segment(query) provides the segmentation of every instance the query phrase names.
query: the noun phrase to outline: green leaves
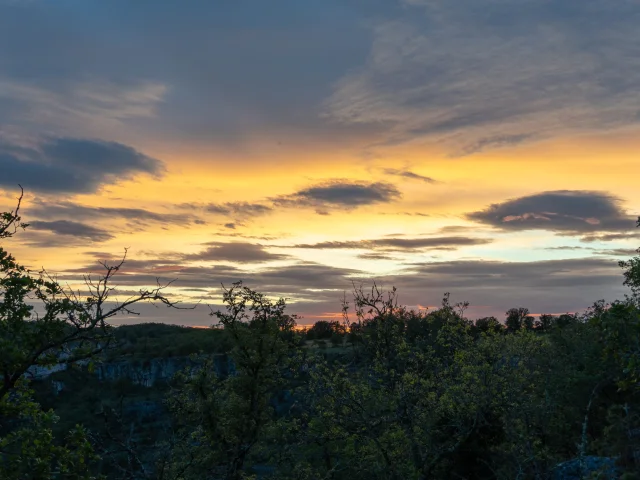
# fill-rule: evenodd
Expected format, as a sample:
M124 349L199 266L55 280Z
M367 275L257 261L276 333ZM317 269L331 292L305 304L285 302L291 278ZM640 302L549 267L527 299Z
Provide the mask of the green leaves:
M0 425L6 421L13 427L0 437L0 477L4 480L15 480L86 479L95 479L90 470L91 463L97 459L89 442L85 430L78 426L70 432L64 443L58 442L53 435L52 428L58 419L52 411L44 412L39 405L31 400L32 393L25 382L20 380L10 395L0 399Z
M230 358L233 368L229 375L217 373L215 358L199 356L201 365L180 375L178 387L168 399L168 404L177 422L181 440L174 447L168 471L170 476L182 471L180 478L195 479L207 478L211 471L228 480L240 480L248 477L256 453L266 441L276 422L273 401L286 386L288 375L295 363L299 343L295 329L295 317L285 314L285 302L282 298L275 302L237 282L223 293L227 311L212 312L232 343Z

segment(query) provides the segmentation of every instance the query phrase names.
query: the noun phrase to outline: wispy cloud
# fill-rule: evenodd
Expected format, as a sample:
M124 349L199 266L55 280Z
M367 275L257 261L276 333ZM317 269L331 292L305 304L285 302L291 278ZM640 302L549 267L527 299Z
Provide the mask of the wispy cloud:
M0 79L0 104L14 105L13 121L35 125L46 126L48 130L54 129L61 133L73 132L94 135L102 128L107 129L124 121L137 118L153 118L157 113L157 109L169 90L165 84L150 82L141 82L130 84L120 84L100 79L44 85L34 82L20 81L6 77Z
M581 237L581 241L588 243L595 242L608 242L624 240L631 240L640 239L640 232L635 231L635 232L618 233L600 234L594 234L588 235Z
M289 246L288 248L313 249L379 249L396 251L435 250L444 250L455 249L464 246L485 245L493 242L491 239L466 237L457 236L459 237L432 237L410 238L395 238L365 239L357 241L334 241L322 242L311 244L298 244Z
M390 168L383 169L385 174L402 177L414 180L418 180L426 183L431 184L437 183L437 181L430 177L420 175L408 170L402 170Z
M327 116L348 125L384 123L390 132L373 147L415 141L445 142L452 155L468 155L479 151L569 134L625 127L639 122L640 88L640 61L635 53L640 47L640 34L637 28L640 12L635 2L544 0L488 1L406 0L404 14L375 24L371 49L366 63L343 76L325 105Z
M250 218L265 215L273 211L272 207L260 203L238 202L228 202L220 204L210 203L201 207L205 212L233 217L236 218Z

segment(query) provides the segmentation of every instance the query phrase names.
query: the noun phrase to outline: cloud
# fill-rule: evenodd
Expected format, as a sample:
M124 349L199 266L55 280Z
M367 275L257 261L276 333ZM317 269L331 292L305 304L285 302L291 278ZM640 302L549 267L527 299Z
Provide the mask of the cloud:
M248 218L265 215L271 212L273 209L269 206L257 203L241 202L226 202L228 203L218 204L213 203L207 204L202 207L205 212L241 218Z
M58 235L69 236L90 240L96 242L100 242L115 238L112 234L105 230L94 227L83 223L64 220L59 220L55 221L33 221L28 224L30 228L37 231L46 231L54 233Z
M263 267L258 270L246 270L230 265L195 266L186 264L175 264L159 258L140 261L128 259L121 271L128 273L114 280L116 284L129 288L135 288L140 285L154 285L159 277L161 282L175 279L173 287L183 289L192 289L197 288L220 293L220 284L228 286L233 282L244 281L246 285L268 295L288 297L294 301L306 301L325 304L339 302L343 291L352 289L352 278L363 280L366 276L357 270L333 267L311 262L300 262L289 265ZM97 261L108 259L113 263L119 259L108 255L96 255L96 262L81 268L76 268L58 276L60 280L82 280L79 275L89 271L98 274L104 270Z
M343 292L350 294L353 284L367 286L374 281L383 288L397 287L402 305L438 305L444 292L451 292L453 300L467 300L471 302L470 318L494 315L503 318L507 308L524 305L536 312L571 312L584 310L594 301L604 298L610 300L623 297L628 291L622 284L621 271L613 259L590 257L585 258L527 262L510 262L474 260L420 263L409 265L397 274L373 276L359 270L333 267L311 262L299 262L291 265L271 266L254 270L244 270L230 265L196 266L172 264L163 258L145 260L138 265L127 262L123 270L127 274L116 280L124 287L155 284L158 276L165 280L175 279L174 287L182 289L204 289L219 296L219 284L227 285L239 280L263 293L274 296L284 296L292 299L289 312L313 315L338 311ZM61 280L76 278L77 274L60 275ZM77 269L78 273L87 271L83 269Z
M207 244L207 248L202 252L195 254L185 255L182 259L192 261L196 260L217 261L228 261L240 263L259 263L278 260L284 260L290 258L286 255L267 252L264 247L260 245L243 242L224 243L220 242L212 242Z
M19 182L26 190L44 192L89 193L97 191L104 185L130 179L139 174L156 175L163 173L163 164L159 161L143 154L128 146L114 142L69 138L52 138L28 147L0 143L0 186L14 188Z
M549 260L530 262L473 261L457 261L422 263L413 265L408 269L415 275L429 277L428 284L446 283L450 286L470 288L474 286L483 288L530 287L543 288L598 285L603 284L601 274L613 280L612 273L616 281L621 282L621 278L616 263L607 260L587 257L589 258Z
M59 133L81 132L91 135L99 135L101 131L108 130L130 119L152 118L156 116L158 106L163 100L168 90L166 85L154 82L136 81L129 83L116 83L101 79L87 79L83 81L72 79L62 82L45 83L46 76L37 80L23 81L6 77L0 77L0 103L12 116L12 122L44 127L54 128Z
M635 256L640 252L638 249L626 248L620 248L616 249L613 249L596 251L595 253L599 255L614 256L619 256L630 257Z
M426 183L430 184L439 183L435 179L417 174L411 171L405 170L401 170L390 168L385 168L383 171L387 174L422 181Z
M365 260L397 260L397 258L384 253L370 252L366 252L368 253L363 253L358 255L358 258Z
M579 233L619 231L623 232L632 229L634 225L633 217L627 215L620 205L621 200L607 193L587 191L571 191L562 190L541 193L508 200L504 202L493 204L483 210L470 213L466 215L467 219L505 230L531 230L536 229L574 234Z
M635 1L611 2L607 0L574 1L560 0L489 0L481 2L474 0L406 0L404 13L372 22L373 39L368 57L359 68L352 69L335 84L335 90L325 103L325 115L346 125L387 124L388 132L373 147L416 141L443 143L452 155L467 155L484 150L516 145L545 138L622 128L639 124L640 96L640 62L635 52L640 48L640 10Z
M383 203L390 203L400 198L401 194L394 185L378 182L374 183L354 182L335 180L306 188L292 194L270 198L275 205L286 207L314 207L318 213L325 213L330 209L337 209L348 210L363 206L373 205Z
M448 237L406 238L386 238L369 240L353 241L331 241L312 244L296 244L287 248L316 249L377 249L399 251L408 251L425 249L438 250L444 250L455 249L462 246L484 245L492 242L491 239L464 237L457 237L452 236Z
M89 10L78 9L74 2L34 2L33 8L5 8L0 17L0 31L5 42L0 42L0 53L6 96L0 95L0 112L10 115L11 123L25 125L36 131L74 132L78 135L118 137L116 131L129 141L131 133L153 139L161 136L168 142L208 142L237 148L244 145L248 134L270 130L282 135L305 132L339 142L345 135L344 129L318 118L318 105L330 92L330 84L366 54L370 34L361 21L379 9L372 5L332 0L306 2L303 6L291 0L268 5L254 0L243 6L237 3L201 2L187 9L169 2L133 5L128 0L112 0L107 7L92 2ZM132 115L136 115L135 132L127 130Z
M580 246L558 246L554 247L547 247L543 248L546 250L555 251L566 251L587 250L593 250L592 248Z
M585 236L580 239L583 242L591 243L592 242L607 242L612 241L625 240L640 239L640 232L631 232L627 233L617 233L609 234L589 235Z
M267 215L273 212L273 207L264 203L238 202L226 202L224 203L184 203L177 206L178 209L225 217L231 221L225 222L224 227L230 229L234 229L239 226L244 226L246 221L259 217Z
M451 156L465 156L484 151L485 150L509 147L517 146L529 140L535 140L535 136L532 134L516 134L512 135L498 135L482 138L472 143L466 145L461 148Z
M156 8L113 0L108 7L92 4L90 15L65 2L34 2L34 8L5 8L0 19L2 71L0 82L0 110L7 123L69 135L112 135L113 126L136 119L135 134L172 141L220 143L244 146L248 133L269 131L279 136L305 134L349 146L380 137L380 144L402 143L416 139L445 143L454 154L467 154L569 133L623 127L638 123L640 66L636 53L640 46L639 13L635 1L501 0L440 0L395 2L330 0L307 2L301 6L289 0L266 6L255 0L245 5L205 1L187 9L166 2ZM117 132L131 135L125 127Z
M472 226L452 225L448 225L438 229L438 233L446 234L467 232L478 231L476 226L470 227Z
M30 204L25 206L26 216L38 218L43 218L47 219L53 217L68 219L76 219L89 220L97 218L103 218L107 219L116 218L121 218L140 223L153 222L157 223L182 225L186 223L198 223L198 219L192 215L185 214L160 213L140 208L114 207L94 207L82 205L72 202L67 201L57 202L47 202L37 199Z

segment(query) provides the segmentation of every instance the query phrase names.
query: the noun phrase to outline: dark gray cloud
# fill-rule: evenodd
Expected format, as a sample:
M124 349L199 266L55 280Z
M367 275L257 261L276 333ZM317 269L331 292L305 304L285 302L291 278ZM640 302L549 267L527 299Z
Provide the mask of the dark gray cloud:
M28 191L78 193L88 193L97 191L104 185L129 179L138 174L159 175L163 170L162 163L120 143L71 138L51 138L29 147L0 143L0 186L13 188L19 183Z
M314 207L320 213L327 213L326 211L332 209L351 209L363 206L385 203L390 203L400 198L401 194L397 188L391 184L379 182L373 183L354 182L339 180L335 180L306 188L292 194L272 198L273 203L278 206L289 207Z
M582 191L565 191L547 192L508 200L504 202L491 205L483 210L466 214L467 219L505 230L527 230L538 229L559 232L579 233L616 231L621 232L631 230L634 226L634 218L626 213L621 206L621 202L618 198L602 192Z
M57 235L70 236L90 240L94 242L100 242L108 240L115 237L106 230L98 228L79 222L64 220L58 220L56 221L33 221L29 223L29 228L38 231L46 231L51 232Z
M380 249L398 251L407 251L427 249L434 250L444 250L455 249L462 246L484 245L493 242L489 239L456 236L451 236L449 237L398 238L386 238L355 241L331 241L312 244L299 244L290 246L289 248L314 249Z
M183 260L228 261L242 263L259 263L278 260L284 260L290 257L286 255L267 252L264 246L243 242L221 243L223 242L212 242L207 244L207 248L203 251L195 254L185 255Z
M640 96L640 61L635 53L640 47L640 34L636 26L640 20L640 10L636 1L490 0L479 2L472 0L404 0L405 12L372 23L374 38L367 60L338 81L333 96L325 103L327 115L347 125L386 123L388 130L375 145L383 146L425 139L447 145L453 155L467 155L480 151L570 134L614 129L639 124Z
M421 181L430 184L438 183L436 180L430 177L420 175L408 170L402 170L390 168L386 168L382 171L389 175L397 176Z

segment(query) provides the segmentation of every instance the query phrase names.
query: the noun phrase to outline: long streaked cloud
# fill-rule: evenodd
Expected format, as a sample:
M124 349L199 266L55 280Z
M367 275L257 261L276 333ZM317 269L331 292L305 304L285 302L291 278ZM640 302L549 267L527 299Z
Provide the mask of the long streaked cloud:
M158 276L165 280L176 279L174 286L183 289L200 289L219 296L219 286L242 280L249 286L269 295L290 297L294 303L290 308L291 313L303 311L312 315L338 311L343 292L349 295L354 285L368 286L374 281L383 288L398 287L401 303L405 305L437 305L445 292L451 292L453 300L469 300L472 306L471 315L479 316L492 315L502 316L507 309L514 306L529 306L539 312L562 312L583 310L596 300L621 298L627 291L622 285L620 270L615 261L602 258L585 258L528 262L513 262L470 260L464 261L417 263L408 266L397 274L373 276L359 270L333 267L311 262L298 262L290 265L270 266L256 270L244 270L231 265L197 266L168 262L159 258L125 264L124 271L131 274L120 277L119 282L125 288L138 285L155 284ZM85 272L89 266L77 271ZM199 298L196 290L193 299Z
M33 230L40 231L47 231L59 235L76 237L86 239L97 242L106 241L115 237L106 230L100 229L84 223L64 220L58 220L56 221L32 221L29 225Z
M582 233L613 232L627 233L634 228L634 217L627 214L622 207L620 199L602 192L557 190L512 199L491 205L485 209L467 214L467 219L505 230L514 231L536 229L576 234Z
M35 199L25 206L25 212L30 217L41 219L49 219L53 218L90 220L101 219L124 219L130 222L146 223L151 222L166 224L202 223L199 218L189 213L163 213L141 208L117 207L100 207L88 206L69 201L44 201L40 199Z
M612 256L623 257L631 257L640 254L640 249L624 248L616 248L618 249L599 250L595 252L598 255Z
M490 244L494 240L483 238L477 238L457 236L450 236L448 237L395 238L365 239L358 241L330 241L311 244L297 244L289 246L288 248L310 249L378 249L398 251L412 251L425 249L429 250L445 250L456 249L463 246L470 246Z
M202 244L200 251L193 253L171 252L163 252L161 256L142 259L127 260L128 265L139 271L146 269L161 271L181 271L194 263L200 264L205 263L222 269L222 264L226 264L225 268L235 271L238 270L230 264L259 264L276 261L293 260L289 255L270 252L269 246L243 241L221 242L216 241ZM97 259L112 262L120 258L109 253L90 251L84 253Z
M619 233L599 234L592 234L581 237L581 241L588 243L597 242L608 242L624 240L640 240L640 232L634 232Z

